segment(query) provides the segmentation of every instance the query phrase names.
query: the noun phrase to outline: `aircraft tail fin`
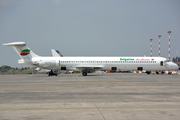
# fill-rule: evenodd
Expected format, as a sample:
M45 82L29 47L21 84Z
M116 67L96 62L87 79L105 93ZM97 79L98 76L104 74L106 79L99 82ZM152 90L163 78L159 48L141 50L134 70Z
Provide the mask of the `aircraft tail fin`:
M10 43L6 43L2 45L8 46L12 46L18 55L23 59L30 59L34 57L40 57L34 53L31 49L27 47L25 42L14 42Z
M53 57L63 57L63 56L58 50L52 49L51 50Z

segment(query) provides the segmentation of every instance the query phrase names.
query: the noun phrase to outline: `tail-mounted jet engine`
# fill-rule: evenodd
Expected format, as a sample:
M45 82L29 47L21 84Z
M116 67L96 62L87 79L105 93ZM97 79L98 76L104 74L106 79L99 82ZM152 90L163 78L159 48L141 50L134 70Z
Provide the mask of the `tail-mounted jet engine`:
M58 60L42 60L44 61L39 61L38 66L43 68L56 67L60 66L60 61Z

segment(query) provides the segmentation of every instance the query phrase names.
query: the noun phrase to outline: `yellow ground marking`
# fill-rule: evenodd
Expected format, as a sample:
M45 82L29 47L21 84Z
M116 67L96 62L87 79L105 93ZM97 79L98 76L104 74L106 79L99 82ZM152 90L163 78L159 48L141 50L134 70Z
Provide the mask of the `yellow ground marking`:
M68 81L65 83L31 83L17 84L0 84L0 86L24 86L37 85L58 85L71 84L79 84L79 82L75 81ZM80 81L83 82L93 82L91 83L98 82L120 82L118 81L122 82L126 80L108 80L102 81L104 80L100 81ZM62 82L64 82L63 80Z
M37 89L36 90L46 89L50 90L49 89L53 90L52 89L54 90L55 89L67 88L66 89L70 88L68 89L82 89L82 87L80 86L75 87L65 86L56 86L52 87L48 86L37 86L39 87L32 86L30 87L24 86L17 88L13 88L12 86L6 87L8 86L4 87L4 86L2 87L1 85L0 90L5 90L3 89L8 90L33 90ZM170 88L175 88L179 89L180 87L180 86L121 86L115 85L112 87L109 88L119 89L123 89L136 88L153 88L157 89ZM95 85L96 86L87 86L86 89L93 89L97 88L100 89L98 88L105 89L109 87L110 86L105 85L101 86L100 87Z
M68 81L68 84L67 82L65 83L31 83L17 84L0 84L0 86L26 86L41 85L68 85L75 84L79 84L79 82L75 81ZM91 83L99 82L103 82L101 83L106 82L136 82L136 83L140 82L140 83L143 81L134 81L130 80L132 81L126 80L108 80L102 81L104 80L100 81L99 80L97 81L80 81L85 83L86 82L93 82ZM180 82L180 80L173 80L171 81L158 81L155 83L168 82L172 82L170 83L175 82Z

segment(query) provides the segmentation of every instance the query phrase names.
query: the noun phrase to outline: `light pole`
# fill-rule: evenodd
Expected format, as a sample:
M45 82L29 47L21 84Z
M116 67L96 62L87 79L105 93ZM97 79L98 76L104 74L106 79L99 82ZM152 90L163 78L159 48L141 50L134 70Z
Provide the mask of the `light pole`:
M151 58L152 56L152 40L154 39L150 39L151 43Z
M161 35L158 35L159 39L159 58L160 56L160 39Z
M169 33L169 62L170 60L170 35L171 31L166 32Z
M178 49L177 51L177 65L178 63ZM177 70L177 76L179 73L179 66Z
M178 61L178 49L177 51L177 63Z

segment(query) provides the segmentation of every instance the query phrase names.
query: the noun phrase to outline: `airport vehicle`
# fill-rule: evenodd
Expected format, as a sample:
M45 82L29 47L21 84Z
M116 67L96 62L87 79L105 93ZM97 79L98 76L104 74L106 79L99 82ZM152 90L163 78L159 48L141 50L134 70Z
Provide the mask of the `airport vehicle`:
M149 74L153 71L175 70L178 69L178 65L174 63L166 60L166 58L160 57L44 57L36 55L31 49L27 47L25 42L13 42L11 43L7 43L2 45L11 46L12 46L17 53L21 58L18 62L20 64L24 64L34 66L45 69L56 70L64 70L81 71L83 76L86 76L88 72L93 72L99 70L116 70L120 71L125 70L140 70L138 71L146 70L146 73ZM53 72L49 72L49 76L51 73Z

